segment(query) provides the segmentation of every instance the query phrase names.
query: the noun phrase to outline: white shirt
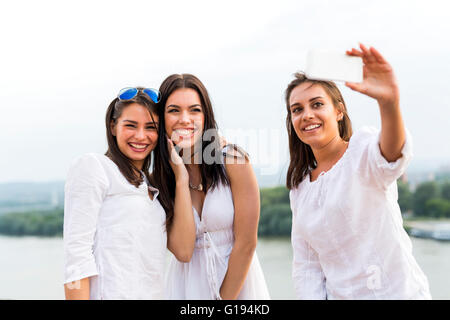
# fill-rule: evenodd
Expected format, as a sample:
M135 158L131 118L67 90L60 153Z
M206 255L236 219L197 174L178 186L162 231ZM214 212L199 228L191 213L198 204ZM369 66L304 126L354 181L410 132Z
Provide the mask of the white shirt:
M380 132L375 129L366 127L354 133L342 158L326 173L322 172L316 181L311 182L309 175L295 188L290 191L290 201L293 214L292 234L293 258L293 279L298 299L431 299L427 279L412 255L412 244L404 229L400 209L397 202L398 197L396 180L402 175L412 156L411 136L406 131L406 142L402 149L402 158L389 164L381 154L379 146Z
M96 154L87 154L75 160L69 171L65 186L64 231L64 252L65 284L90 276L90 299L164 299L164 270L167 240L165 224L165 213L157 198L158 190L144 183L137 188L126 180L114 162L104 155ZM149 198L148 189L154 192L153 200Z

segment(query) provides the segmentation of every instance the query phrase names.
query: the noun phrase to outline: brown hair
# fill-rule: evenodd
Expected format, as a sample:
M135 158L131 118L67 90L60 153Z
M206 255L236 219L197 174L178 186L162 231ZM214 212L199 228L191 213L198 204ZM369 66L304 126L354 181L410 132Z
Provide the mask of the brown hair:
M219 137L217 125L215 120L211 101L204 85L198 78L191 74L173 74L166 78L160 86L161 99L158 104L159 128L159 141L154 153L154 169L152 173L152 181L159 190L159 200L166 212L166 217L167 225L169 228L173 217L173 213L175 193L175 177L169 162L170 156L169 154L165 129L165 107L168 97L176 90L182 88L189 88L195 90L199 95L204 116L204 123L203 132L213 130L212 136ZM229 184L223 163L215 161L211 164L207 164L203 160L200 166L201 177L204 182L203 192L206 193L209 188L214 188L220 183ZM206 147L211 144L213 145L211 154L214 159L220 152L220 140L216 138L211 142L203 140L202 145L202 154Z
M285 92L285 101L287 109L286 125L289 139L290 162L287 174L286 185L288 189L296 188L303 180L311 169L317 168L316 160L310 146L302 142L297 135L292 124L291 113L289 102L292 91L299 85L306 82L316 85L320 85L331 98L334 106L340 110L343 114L343 118L338 123L339 135L344 140L348 142L352 134L352 127L345 103L341 93L334 82L330 81L324 81L308 79L303 73L294 73L295 79L290 82Z
M117 143L117 138L113 135L111 125L116 124L117 120L121 116L124 109L132 103L136 103L146 108L149 112L155 126L157 125L153 118L152 113L157 113L156 105L146 94L141 91L144 88L138 87L139 90L137 95L133 99L127 100L120 100L116 98L111 102L107 110L105 119L107 140L108 144L108 149L105 154L108 157L116 164L121 172L130 184L134 185L137 188L143 182L143 178L138 168L136 168L130 159L121 152ZM150 181L149 170L151 163L151 152L144 161L142 170L149 181Z

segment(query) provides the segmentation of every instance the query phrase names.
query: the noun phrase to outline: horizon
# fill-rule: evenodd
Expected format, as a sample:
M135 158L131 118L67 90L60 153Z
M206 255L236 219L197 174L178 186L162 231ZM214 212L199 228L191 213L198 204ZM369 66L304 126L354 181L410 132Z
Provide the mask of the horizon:
M69 4L53 0L45 0L42 4L27 0L19 3L12 2L2 5L0 27L6 31L2 40L5 48L0 64L2 72L0 96L2 115L0 119L0 143L4 150L0 159L0 182L17 181L50 181L64 179L71 162L76 157L89 152L103 153L106 146L104 119L107 106L121 88L136 85L158 88L163 79L174 73L193 73L204 83L210 95L220 132L242 132L250 137L254 132L259 134L255 143L244 141L242 146L251 154L261 161L268 160L268 171L286 166L289 158L285 122L284 90L295 72L304 70L307 50L324 49L342 52L363 43L378 49L393 67L399 82L403 119L413 138L413 156L409 169L415 171L450 166L450 148L445 147L450 137L450 94L447 76L450 72L450 43L443 41L450 32L450 22L446 16L450 3L435 0L401 3L382 0L372 3L363 3L357 0L300 2L292 0L270 1L230 1L225 4L201 0L194 4L177 1L169 3L131 0L125 6L115 2L82 0ZM380 128L380 116L376 101L351 90L341 83L337 83L345 100L354 129L367 125ZM148 37L143 38L138 30L148 30ZM237 134L229 142L239 143Z

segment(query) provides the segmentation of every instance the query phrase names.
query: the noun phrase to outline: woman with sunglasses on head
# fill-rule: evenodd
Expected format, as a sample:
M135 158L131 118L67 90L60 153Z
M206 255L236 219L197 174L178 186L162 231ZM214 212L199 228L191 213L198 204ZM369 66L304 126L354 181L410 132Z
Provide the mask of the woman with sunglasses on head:
M195 239L195 228L188 186L188 174L181 160L175 152L169 166L175 178L175 204L171 219L171 228L166 229L166 215L158 200L160 196L159 190L155 188L149 173L151 154L158 142L158 116L156 110L159 94L158 90L143 88L124 88L109 106L106 115L106 126L108 149L105 155L91 153L80 157L73 162L68 174L65 187L64 232L65 292L67 299L164 299L164 267L167 247L180 261L189 261L193 251Z
M211 103L206 89L199 79L189 74L174 74L165 79L160 88L161 98L158 109L160 142L155 152L155 168L153 174L155 184L161 191L160 201L170 217L174 209L175 177L167 164L169 159L167 145L173 145L180 151L189 175L189 184L196 225L196 239L194 252L189 263L172 259L167 276L167 293L169 299L268 299L269 295L262 270L255 252L257 241L257 231L259 216L259 190L255 176L246 153L236 146L230 145L223 147L219 137Z
M287 124L290 152L290 164L287 177L292 213L293 278L297 296L301 299L431 299L427 279L412 255L412 244L403 227L401 213L397 201L397 188L396 181L404 172L411 157L411 138L405 129L400 109L398 85L391 66L376 49L360 45L360 49L347 50L348 55L362 57L364 65L363 83L346 83L347 87L377 100L381 117L381 131L366 127L353 133L350 120L340 91L333 82L307 79L303 74L297 74L286 90Z

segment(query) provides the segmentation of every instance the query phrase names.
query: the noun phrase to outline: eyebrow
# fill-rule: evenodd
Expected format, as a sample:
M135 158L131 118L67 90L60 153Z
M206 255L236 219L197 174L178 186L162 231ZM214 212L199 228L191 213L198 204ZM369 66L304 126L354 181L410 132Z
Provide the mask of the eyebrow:
M188 107L188 108L197 107L201 107L201 105L199 104L194 104L189 106ZM170 105L166 107L168 108L170 107L181 108L180 106L173 104Z
M122 121L124 122L128 122L134 124L136 124L137 126L138 122L137 121L129 120L126 119ZM150 121L152 122L147 122L146 125L156 123L154 124L158 124L158 121Z
M314 97L310 99L309 98L309 102L311 102L317 99L322 98L324 97L321 96L316 96L318 97ZM297 103L292 104L290 107L291 108L295 106L300 106L301 104L297 102Z

